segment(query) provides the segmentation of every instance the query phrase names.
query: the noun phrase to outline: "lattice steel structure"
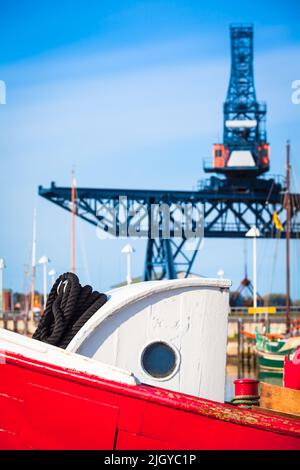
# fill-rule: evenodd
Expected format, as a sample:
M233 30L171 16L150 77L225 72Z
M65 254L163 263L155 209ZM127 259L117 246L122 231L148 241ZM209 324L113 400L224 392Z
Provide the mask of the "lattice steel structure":
M147 244L144 275L144 280L167 278L175 278L178 271L183 271L185 275L189 275L199 247L197 243L186 249L190 242L184 237L176 237L176 226L177 214L187 203L196 209L196 214L202 212L204 217L204 237L211 238L244 238L251 225L256 224L264 238L274 238L278 235L273 224L273 211L277 212L284 227L285 225L285 211L283 203L284 194L271 191L267 202L265 192L250 192L242 194L233 193L225 189L213 191L210 185L198 191L145 191L121 189L77 188L76 193L76 215L96 226L104 233L113 233L116 227L115 236L130 236L129 229L134 225L136 232L143 227L147 229L151 224L151 204L161 205L166 203L170 208L170 238L165 240L162 236L161 219L159 232L156 238L148 238ZM66 187L57 187L53 182L50 188L39 187L39 195L71 212L71 189ZM300 222L299 218L300 202L300 195L292 195L294 209L291 227L291 238L299 238ZM149 208L133 215L136 206ZM112 216L115 210L119 217L116 226ZM280 236L285 237L284 230Z
M262 102L257 101L254 83L253 60L253 26L231 26L230 30L231 36L231 72L228 90L226 100L224 104L224 134L223 141L230 149L239 148L249 148L257 157L257 147L263 143L267 142L265 123L266 119L266 104ZM256 126L249 128L248 132L240 132L235 128L231 128L225 125L227 121L256 121ZM262 170L266 171L266 167Z
M178 227L183 224L180 216L188 205L192 210L192 227L200 226L197 214L202 213L204 220L202 227L205 237L226 238L243 238L252 225L257 225L262 237L273 238L277 236L272 214L276 211L285 229L284 184L272 178L267 179L257 177L269 169L269 145L266 140L264 124L266 115L266 106L256 100L253 73L253 27L248 25L231 26L231 72L229 86L224 108L224 143L214 145L214 159L213 166L204 168L208 171L224 174L223 178L212 176L209 181L202 181L198 191L156 191L117 189L77 188L75 206L77 216L98 227L100 233L113 233L116 237L138 235L140 230L146 231L147 243L144 274L144 280L168 278L176 278L178 271L183 271L186 278L191 272L192 266L198 251L201 236L191 241L183 230L178 236ZM53 182L50 188L39 187L39 195L71 212L71 188L57 187ZM291 238L298 237L300 225L299 217L300 195L291 195L293 211L291 223ZM167 217L160 213L158 219L158 228L154 235L148 231L153 223L154 216L151 210L151 205L163 205L169 207ZM167 223L170 237L162 236ZM286 234L283 229L280 237L285 238ZM114 220L111 214L115 211L117 216Z
M223 128L223 143L213 145L213 163L205 166L205 171L222 173L231 178L249 177L254 178L269 170L269 146L267 139L265 123L267 110L266 104L257 100L254 83L253 60L253 25L232 25L230 29L231 45L231 68L229 84L226 98L223 108L224 123Z

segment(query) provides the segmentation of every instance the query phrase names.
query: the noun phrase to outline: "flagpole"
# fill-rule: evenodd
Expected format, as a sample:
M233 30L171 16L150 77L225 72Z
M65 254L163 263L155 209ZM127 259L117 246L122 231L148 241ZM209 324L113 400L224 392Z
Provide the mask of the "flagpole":
M291 212L290 189L290 143L288 139L286 146L286 196L285 200L286 210L286 333L289 334L290 332L290 226Z
M71 197L72 219L71 238L71 272L75 274L75 178L74 169L72 172L72 182Z
M33 322L34 318L34 310L35 290L35 282L36 262L36 208L34 208L33 221L33 228L32 249L32 253L31 274L31 302L30 304L31 308L31 319Z

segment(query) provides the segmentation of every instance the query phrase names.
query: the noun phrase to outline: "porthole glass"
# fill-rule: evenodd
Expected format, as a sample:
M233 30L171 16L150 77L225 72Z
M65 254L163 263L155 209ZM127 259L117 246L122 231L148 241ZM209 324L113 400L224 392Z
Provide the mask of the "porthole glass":
M165 378L172 374L176 367L177 363L177 358L174 349L164 342L160 341L158 342L154 342L148 345L144 350L141 358L142 366L146 372L150 375L155 378Z

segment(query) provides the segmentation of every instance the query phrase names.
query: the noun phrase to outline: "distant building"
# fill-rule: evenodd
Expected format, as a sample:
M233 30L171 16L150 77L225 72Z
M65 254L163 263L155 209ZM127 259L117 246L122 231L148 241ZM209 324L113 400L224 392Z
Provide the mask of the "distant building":
M26 298L26 294L17 292L13 292L12 289L4 289L3 294L3 312L20 311L25 310ZM41 309L41 294L36 291L34 298L34 308ZM30 294L27 294L27 301L30 302Z

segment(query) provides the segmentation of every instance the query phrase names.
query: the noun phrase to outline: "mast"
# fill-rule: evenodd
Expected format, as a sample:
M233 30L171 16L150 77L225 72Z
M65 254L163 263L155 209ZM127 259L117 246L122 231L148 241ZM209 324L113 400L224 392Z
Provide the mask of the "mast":
M75 178L74 169L72 172L72 178L71 199L71 209L72 215L71 234L71 272L75 273Z
M33 321L34 316L33 312L34 304L35 286L35 282L36 262L36 207L34 208L33 219L33 227L32 248L32 253L31 274L31 300L30 304L31 308L31 317Z
M285 197L286 201L285 200L286 214L286 329L287 335L290 331L290 229L291 211L290 188L290 143L288 139L286 146L286 193Z
M25 318L24 322L25 328L24 334L27 335L28 329L28 319L30 304L30 299L31 293L28 289L28 280L30 273L29 267L28 265L24 265L24 278L23 282L24 300L24 304Z

